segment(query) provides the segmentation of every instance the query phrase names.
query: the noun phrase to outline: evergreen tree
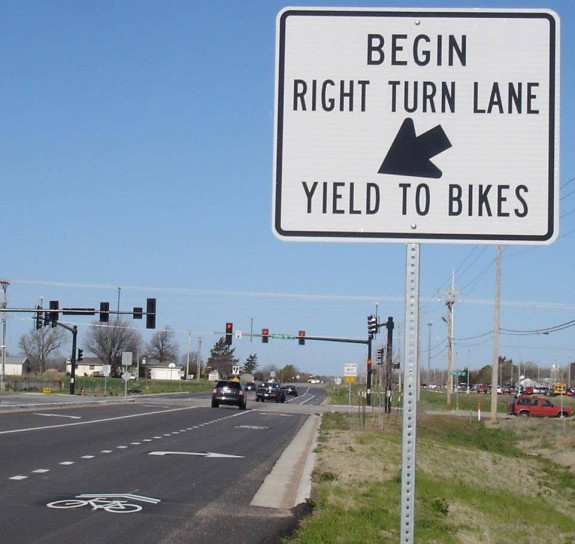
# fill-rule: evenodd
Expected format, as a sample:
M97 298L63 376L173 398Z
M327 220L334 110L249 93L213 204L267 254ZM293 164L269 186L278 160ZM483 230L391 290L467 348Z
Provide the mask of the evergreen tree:
M242 372L245 373L249 374L254 375L255 371L258 367L257 356L256 354L252 354L247 357L247 358L242 369Z
M234 355L235 349L225 343L225 338L221 337L214 345L210 351L210 355L207 361L206 366L213 370L218 370L221 376L227 376L232 374L232 367L238 364L239 360Z

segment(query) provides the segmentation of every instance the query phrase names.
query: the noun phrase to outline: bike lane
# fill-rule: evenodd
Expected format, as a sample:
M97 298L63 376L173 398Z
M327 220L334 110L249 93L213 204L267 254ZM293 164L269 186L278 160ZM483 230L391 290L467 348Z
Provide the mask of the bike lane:
M0 502L1 524L8 533L10 543L40 542L47 544L83 541L89 543L117 541L146 543L179 542L201 541L201 535L212 535L205 541L213 544L215 527L223 539L243 523L247 542L256 542L294 517L290 514L250 507L249 503L282 451L303 423L306 415L260 410L239 411L229 408L211 409L197 408L154 414L149 417L115 420L106 425L57 427L49 430L31 431L41 451L46 432L53 433L52 441L82 443L63 461L53 460L49 472L39 473L31 465L23 480L3 480ZM54 508L46 505L71 500L87 502L72 508ZM106 501L112 501L112 511L106 508Z

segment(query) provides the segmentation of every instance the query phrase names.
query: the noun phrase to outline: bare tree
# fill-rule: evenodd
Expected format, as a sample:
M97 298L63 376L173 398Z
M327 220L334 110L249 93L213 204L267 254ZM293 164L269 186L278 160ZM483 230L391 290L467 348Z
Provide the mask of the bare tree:
M19 341L19 347L30 360L33 368L40 373L44 373L46 369L46 362L50 355L57 355L58 350L62 345L66 343L65 333L64 329L45 327L38 330L34 330L27 334L22 336Z
M161 362L176 362L179 357L179 347L175 339L175 331L168 326L163 330L157 331L152 337L146 348L146 356L150 359L155 359Z
M111 365L112 375L119 375L121 371L121 364L122 352L127 352L138 353L143 343L142 337L138 331L130 327L126 321L118 317L112 324L106 325L96 322L92 324L85 341L86 348L106 364Z

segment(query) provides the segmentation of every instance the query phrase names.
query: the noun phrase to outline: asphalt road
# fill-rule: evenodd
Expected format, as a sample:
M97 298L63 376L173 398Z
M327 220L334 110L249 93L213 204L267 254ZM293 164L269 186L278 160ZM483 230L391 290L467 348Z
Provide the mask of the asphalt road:
M257 506L250 504L282 453L323 399L323 389L303 387L300 396L284 404L250 402L245 412L233 407L209 408L208 395L178 395L143 397L120 403L89 404L90 399L62 399L61 406L56 395L9 400L21 402L20 410L0 413L0 540L13 544L122 543L214 543L228 541L251 543L276 542L278 536L294 527L298 509ZM276 492L283 493L282 486L299 486L299 481L279 483ZM271 477L271 495L275 495L274 481ZM2 407L6 407L7 398L3 397Z

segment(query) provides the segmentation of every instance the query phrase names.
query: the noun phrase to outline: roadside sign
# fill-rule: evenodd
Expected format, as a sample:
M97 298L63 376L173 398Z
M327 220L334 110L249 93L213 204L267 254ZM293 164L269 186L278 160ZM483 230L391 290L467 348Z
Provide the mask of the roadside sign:
M544 244L552 243L558 234L559 94L559 18L549 10L378 9L285 8L277 17L274 203L273 230L278 237L291 240L436 242Z
M132 366L133 358L133 353L131 352L122 352L122 365L125 366Z
M357 375L357 364L344 364L344 377L356 377Z

